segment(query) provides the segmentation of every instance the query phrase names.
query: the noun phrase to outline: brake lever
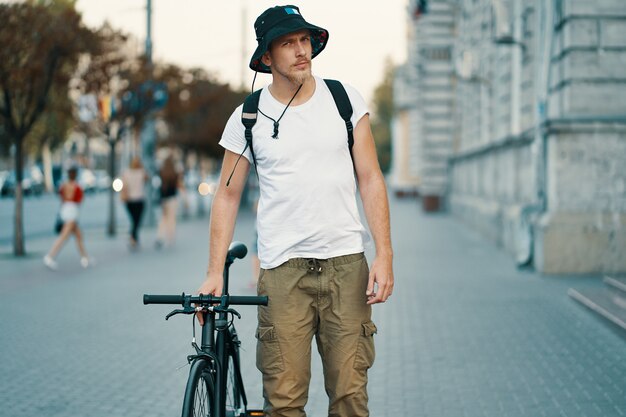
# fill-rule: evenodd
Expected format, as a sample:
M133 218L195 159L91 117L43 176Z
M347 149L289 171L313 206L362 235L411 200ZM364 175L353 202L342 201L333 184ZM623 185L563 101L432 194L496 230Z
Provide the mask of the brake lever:
M196 311L197 310L191 307L189 308L185 307L184 309L177 309L172 311L168 314L166 315L165 319L167 320L171 317L177 314L194 314Z

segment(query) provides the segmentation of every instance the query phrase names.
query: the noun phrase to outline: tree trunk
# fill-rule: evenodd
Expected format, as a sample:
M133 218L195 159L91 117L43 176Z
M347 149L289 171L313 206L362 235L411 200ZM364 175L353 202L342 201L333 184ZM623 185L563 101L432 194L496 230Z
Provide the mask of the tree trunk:
M47 139L42 145L42 151L43 171L45 184L45 188L46 192L53 192L54 188L52 170L52 157L49 142Z
M108 225L107 232L108 236L113 237L116 235L116 226L115 207L115 203L116 193L112 186L109 189L109 210ZM109 144L110 148L109 163L109 175L112 181L116 178L115 165L115 146L117 141L112 137L110 131L109 133L107 129L107 137Z
M182 209L181 213L183 219L187 219L190 217L189 197L188 191L185 187L185 191L181 192L182 202ZM189 157L189 150L186 146L184 149L183 147L182 164L183 170L180 174L182 178L181 177L181 181L184 181L184 176L187 171L187 164Z
M23 192L22 188L23 172L23 161L22 154L23 136L15 138L15 174L16 179L15 190L14 235L14 256L26 256L24 240L23 225Z
M205 208L205 200L206 196L199 194L199 189L191 190L192 195L195 195L197 202L197 218L202 218L206 215ZM199 176L199 182L198 187L204 180L202 176L203 173L200 154L196 151L195 165L195 169Z

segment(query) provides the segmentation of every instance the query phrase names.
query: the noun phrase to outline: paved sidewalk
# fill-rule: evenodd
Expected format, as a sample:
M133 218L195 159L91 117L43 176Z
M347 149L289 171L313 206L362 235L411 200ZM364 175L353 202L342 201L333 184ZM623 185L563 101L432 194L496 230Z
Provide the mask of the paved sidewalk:
M567 288L602 285L597 277L547 277L531 272L516 270L512 258L447 215L422 215L415 201L392 200L392 222L395 256L396 290L388 303L375 307L374 319L378 326L376 363L370 374L371 416L486 417L519 416L626 416L626 338L567 297ZM0 370L0 417L74 416L178 416L188 369L185 358L191 351L191 319L177 316L166 322L167 306L142 306L142 293L175 293L195 291L203 277L207 258L208 220L180 222L177 246L160 251L153 250L154 230L143 230L144 250L131 254L125 248L125 237L107 239L102 230L89 230L86 237L87 248L99 261L93 269L81 269L73 242L68 242L59 259L62 268L57 273L44 269L40 258L52 243L52 236L27 242L33 256L18 261L5 254L10 248L0 247ZM243 340L243 367L251 406L261 405L260 375L254 366L255 308L241 307L243 318L236 324ZM307 410L309 416L324 417L327 403L317 357ZM251 263L246 259L233 265L231 293L250 294ZM235 238L250 244L252 216L242 211Z

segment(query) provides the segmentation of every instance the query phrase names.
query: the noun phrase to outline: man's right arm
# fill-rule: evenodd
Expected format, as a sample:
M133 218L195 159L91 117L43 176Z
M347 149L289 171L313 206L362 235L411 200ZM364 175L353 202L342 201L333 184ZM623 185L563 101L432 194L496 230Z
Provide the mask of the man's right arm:
M209 262L206 278L198 290L198 293L211 294L218 296L222 294L224 265L228 249L233 236L237 214L241 197L250 169L250 164L247 159L242 156L237 164L238 155L226 149L222 166L219 184L212 203L210 225ZM227 187L226 183L236 165L236 169Z

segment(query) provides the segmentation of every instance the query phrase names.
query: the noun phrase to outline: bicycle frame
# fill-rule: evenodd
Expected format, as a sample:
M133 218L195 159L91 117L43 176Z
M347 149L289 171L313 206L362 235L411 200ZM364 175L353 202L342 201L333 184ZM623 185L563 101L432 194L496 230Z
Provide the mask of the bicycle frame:
M234 383L238 386L237 390L240 394L241 400L244 404L239 404L239 409L243 405L243 409L247 409L247 400L240 370L239 358L234 346L239 340L233 340L228 322L228 312L222 312L216 313L210 311L202 314L204 314L204 326L202 326L202 333L200 350L212 357L215 356L216 364L218 367L215 389L215 398L213 414L216 417L225 417L226 409L227 381L229 356L233 356L233 362L235 377ZM222 300L228 300L228 295L229 269L234 260L229 257L226 261L223 276L223 293L226 297ZM220 305L227 308L227 302ZM240 399L235 399L236 404Z

